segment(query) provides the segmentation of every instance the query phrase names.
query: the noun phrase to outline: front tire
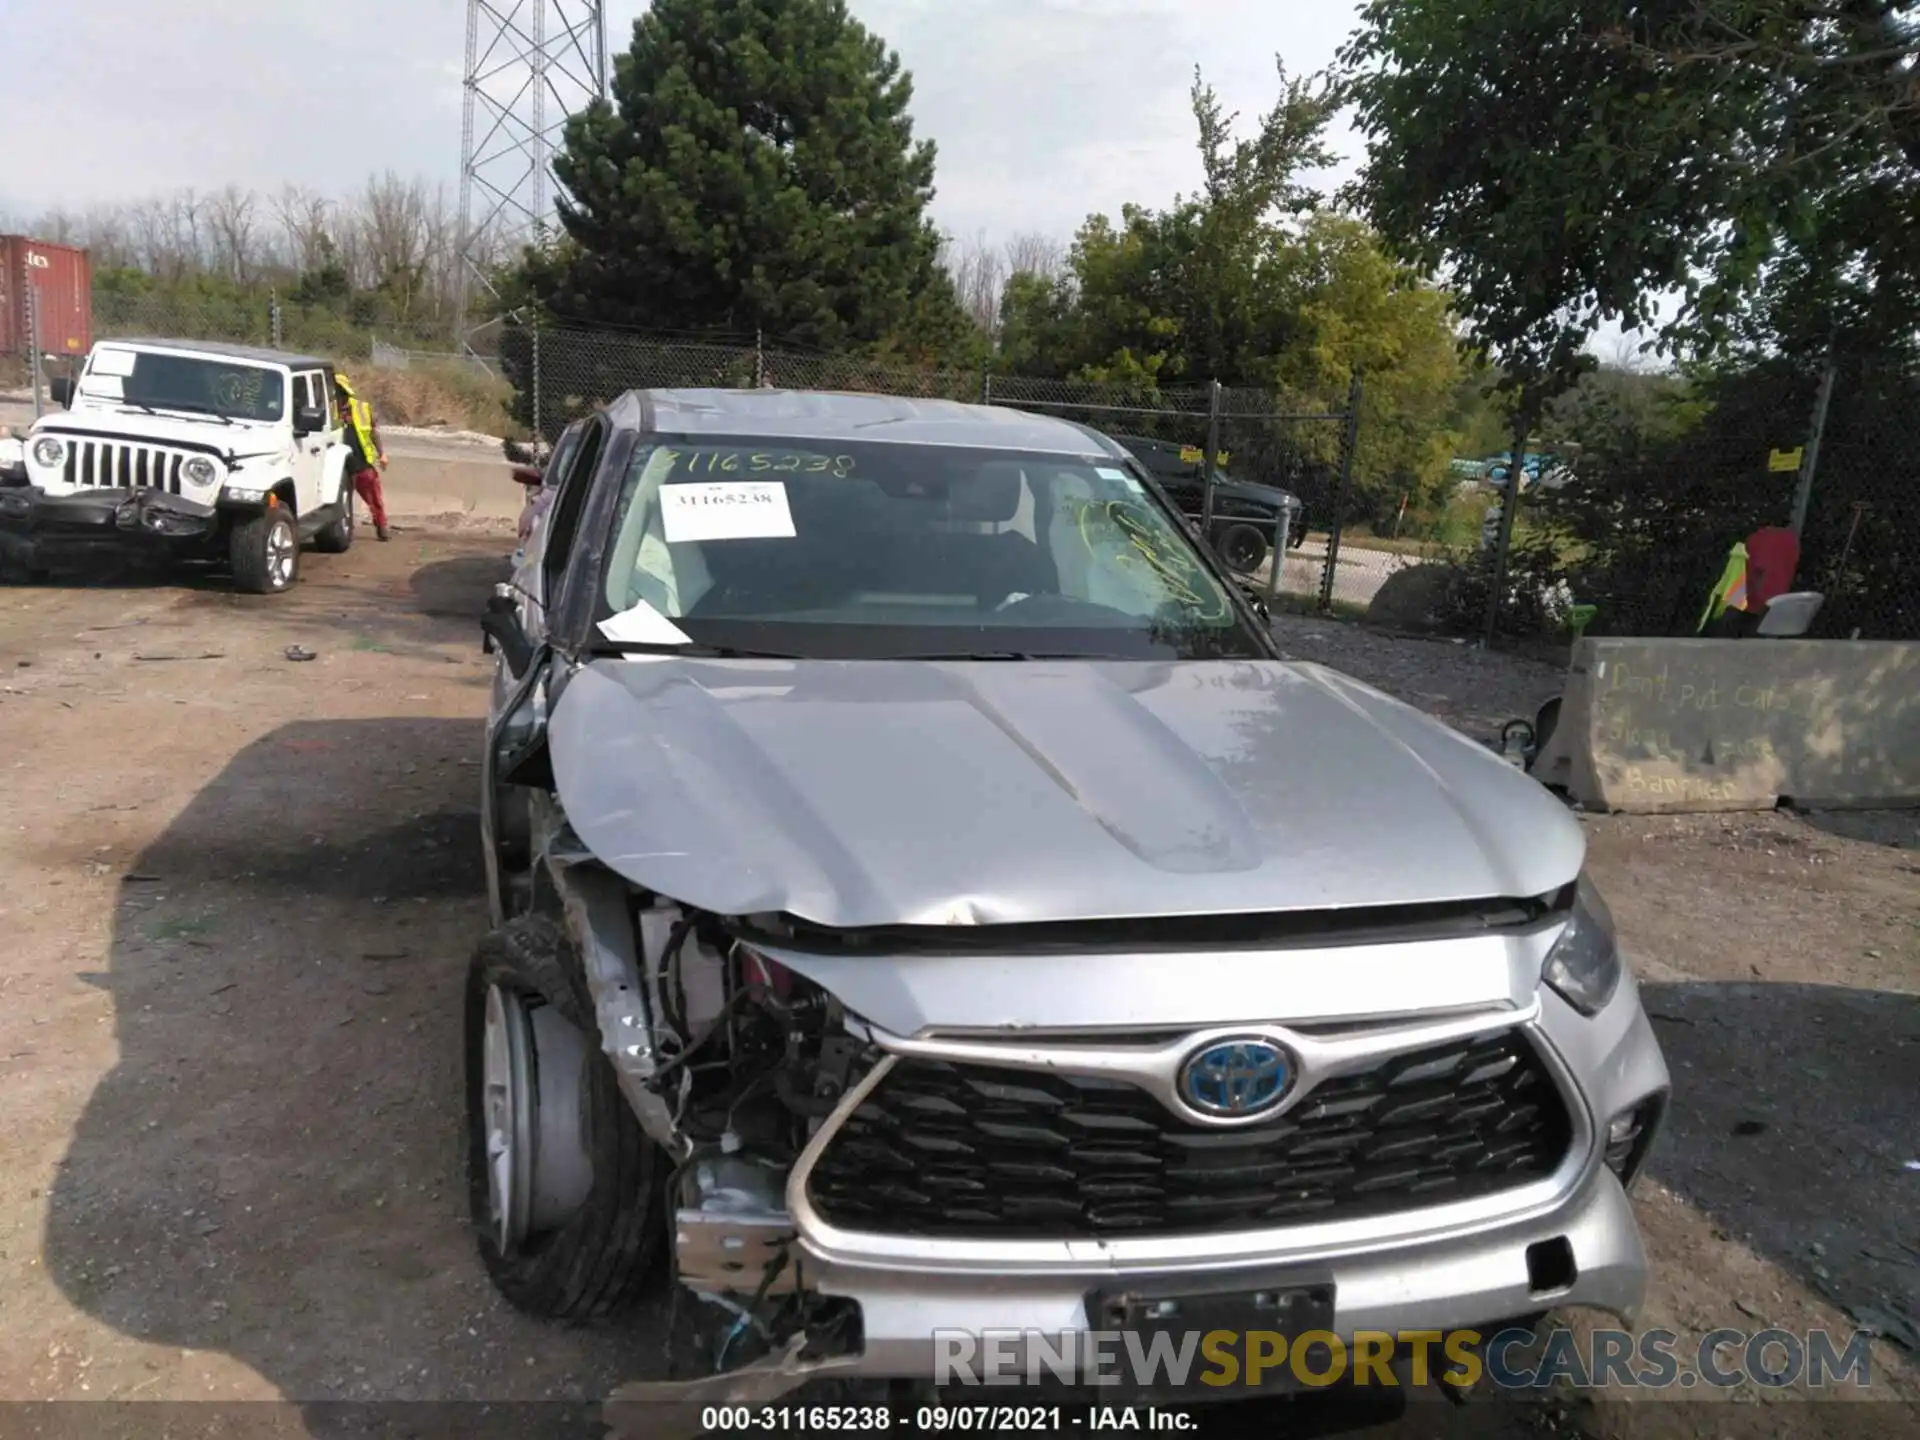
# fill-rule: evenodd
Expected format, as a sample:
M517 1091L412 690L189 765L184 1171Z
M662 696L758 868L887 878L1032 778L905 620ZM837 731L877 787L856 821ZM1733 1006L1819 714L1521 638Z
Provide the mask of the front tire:
M290 589L297 578L300 540L292 512L282 505L273 505L233 527L229 541L229 556L236 587L245 594L280 594Z
M1238 524L1227 527L1219 535L1219 552L1222 560L1230 570L1241 575L1253 575L1267 557L1269 547L1266 539L1256 527L1245 524Z
M640 1129L601 1050L571 942L562 928L544 916L513 919L481 942L470 966L466 999L469 1200L482 1258L493 1282L510 1305L541 1318L574 1321L602 1318L627 1310L643 1295L660 1239L660 1150Z

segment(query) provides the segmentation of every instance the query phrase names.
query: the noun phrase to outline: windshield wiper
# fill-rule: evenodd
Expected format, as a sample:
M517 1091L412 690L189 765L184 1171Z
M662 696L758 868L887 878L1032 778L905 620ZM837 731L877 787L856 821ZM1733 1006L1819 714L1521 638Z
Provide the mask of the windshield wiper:
M231 427L234 423L232 419L216 408L176 402L160 402L160 408L182 413L206 416L217 420L224 425ZM139 405L150 413L158 413L152 403L143 401L130 401L126 403Z

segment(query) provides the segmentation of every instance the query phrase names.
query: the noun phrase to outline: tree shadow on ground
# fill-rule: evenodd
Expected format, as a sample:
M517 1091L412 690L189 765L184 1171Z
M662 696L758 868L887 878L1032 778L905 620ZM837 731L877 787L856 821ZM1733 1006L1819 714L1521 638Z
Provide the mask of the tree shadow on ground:
M1816 985L1690 983L1645 985L1643 995L1673 1072L1673 1108L1650 1162L1650 1173L1716 1221L1720 1227L1842 1308L1905 1309L1920 1318L1920 1235L1913 1223L1920 1176L1907 1165L1920 1159L1916 1109L1920 1092L1920 996Z
M242 751L132 866L116 909L109 971L87 978L113 997L120 1059L89 1098L51 1192L44 1252L48 1273L76 1306L131 1336L177 1350L226 1352L317 1415L376 1401L596 1402L657 1348L644 1318L623 1326L568 1332L515 1315L497 1300L480 1267L468 1228L463 1156L461 998L466 958L486 922L475 808L479 722L396 719L287 725ZM465 1409L458 1429L471 1433L481 1417Z
M483 553L466 555L425 565L415 570L409 581L416 610L423 615L468 622L477 630L479 617L493 586L507 581L512 573L506 554Z

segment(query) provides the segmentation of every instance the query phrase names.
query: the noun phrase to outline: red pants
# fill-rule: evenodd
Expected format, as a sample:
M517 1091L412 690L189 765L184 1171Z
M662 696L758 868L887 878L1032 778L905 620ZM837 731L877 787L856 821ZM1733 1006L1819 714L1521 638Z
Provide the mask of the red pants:
M384 529L387 525L387 515L385 509L381 477L377 469L368 469L353 475L353 487L355 492L368 507L376 528Z

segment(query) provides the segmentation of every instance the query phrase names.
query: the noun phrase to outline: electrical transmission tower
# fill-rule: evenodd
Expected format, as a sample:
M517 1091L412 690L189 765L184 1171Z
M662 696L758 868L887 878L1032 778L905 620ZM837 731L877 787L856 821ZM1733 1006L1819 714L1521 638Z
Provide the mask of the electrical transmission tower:
M489 271L492 265L550 233L553 201L552 157L568 116L608 90L606 30L603 0L468 0L461 182L461 263L459 267L459 331L463 348L472 353L474 339L488 325L472 326L476 302L495 291Z

